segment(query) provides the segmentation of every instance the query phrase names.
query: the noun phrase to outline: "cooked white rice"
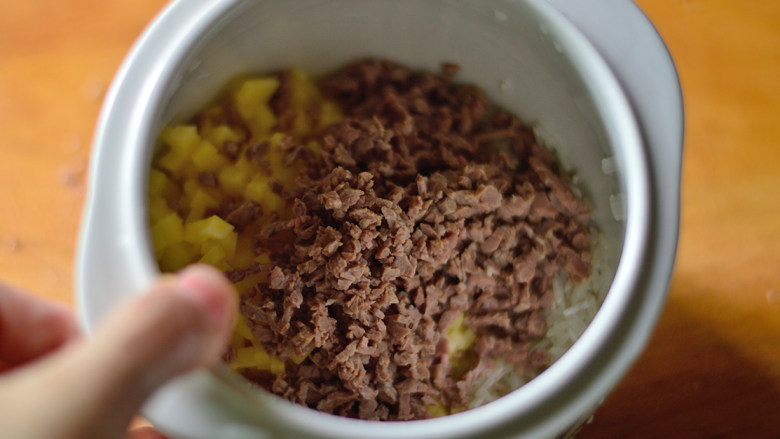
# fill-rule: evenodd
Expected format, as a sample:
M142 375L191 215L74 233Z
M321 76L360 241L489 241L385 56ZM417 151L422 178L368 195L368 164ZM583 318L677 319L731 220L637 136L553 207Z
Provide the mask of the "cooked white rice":
M572 284L566 275L562 274L553 278L554 301L546 311L547 331L545 337L534 345L532 349L545 351L549 354L551 363L560 358L577 340L592 320L604 298L611 282L611 274L606 258L605 240L602 233L593 228L590 234L592 245L593 262L590 276L577 285ZM517 389L536 375L529 375L522 376L514 371L514 366L498 360L494 371L483 378L477 387L471 400L470 408L476 407L494 400L512 390Z

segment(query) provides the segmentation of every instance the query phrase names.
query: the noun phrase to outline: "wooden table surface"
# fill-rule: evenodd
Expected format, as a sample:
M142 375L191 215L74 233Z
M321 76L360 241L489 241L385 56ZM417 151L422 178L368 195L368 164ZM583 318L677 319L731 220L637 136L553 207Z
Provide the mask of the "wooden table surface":
M681 232L677 261L666 306L647 349L578 438L780 438L780 0L643 0L638 1L665 39L680 71L686 108L686 136L683 167ZM85 191L85 173L95 121L105 91L123 57L145 25L164 4L164 0L39 0L17 1L0 0L0 269L0 278L43 296L72 304L74 250Z

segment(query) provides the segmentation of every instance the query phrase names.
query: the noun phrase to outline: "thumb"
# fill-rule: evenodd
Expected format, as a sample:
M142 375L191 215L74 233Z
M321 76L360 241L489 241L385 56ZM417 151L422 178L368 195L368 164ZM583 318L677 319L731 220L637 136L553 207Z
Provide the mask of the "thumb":
M117 395L131 395L144 399L167 380L197 366L205 366L215 363L227 345L231 333L236 306L233 288L224 276L215 269L205 265L194 265L173 276L162 278L145 294L126 304L108 317L98 329L92 343L86 347L84 354L88 363L97 366L94 372L101 385L117 391Z
M177 275L162 278L146 293L127 303L107 318L97 330L92 341L77 347L70 357L76 369L69 372L67 367L59 369L62 379L77 383L81 407L72 407L75 417L82 417L87 437L119 437L142 403L160 386L168 380L190 369L215 363L227 345L231 333L237 298L230 284L216 269L202 265L188 267Z

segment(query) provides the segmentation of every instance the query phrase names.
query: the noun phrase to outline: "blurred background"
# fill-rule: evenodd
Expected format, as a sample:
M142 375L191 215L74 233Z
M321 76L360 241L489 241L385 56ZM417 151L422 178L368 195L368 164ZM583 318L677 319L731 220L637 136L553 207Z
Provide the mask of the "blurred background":
M678 67L685 102L686 134L683 164L681 233L675 271L671 282L667 304L647 349L577 438L780 438L780 0L637 0L665 40ZM45 297L72 305L74 252L85 193L91 139L102 99L119 64L144 27L166 2L162 0L1 0L0 5L0 278Z

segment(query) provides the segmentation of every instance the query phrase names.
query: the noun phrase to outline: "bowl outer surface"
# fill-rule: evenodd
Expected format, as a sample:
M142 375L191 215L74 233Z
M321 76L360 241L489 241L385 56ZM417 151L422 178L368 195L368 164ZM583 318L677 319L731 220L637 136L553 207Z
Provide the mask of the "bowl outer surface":
M234 23L246 12L248 2L209 2L179 1L170 6L145 33L118 74L106 100L96 136L88 207L82 232L77 279L80 306L87 329L120 299L146 287L156 273L145 228L144 193L145 179L151 151L142 145L153 145L155 134L164 123L187 118L186 109L196 108L214 95L214 89L234 74L254 68L235 59L232 72L204 68L210 63L220 65L230 61L231 51L216 52L215 59L197 59L198 47L216 41L223 45L237 44L229 35L208 39L222 21ZM559 362L541 377L506 398L479 409L432 421L383 424L378 431L375 423L346 420L284 403L272 396L250 392L242 401L229 377L200 370L162 390L144 411L161 429L186 437L257 437L258 431L242 424L261 424L269 435L284 437L295 431L295 436L361 437L367 434L385 437L434 437L477 436L490 424L501 437L523 432L540 437L552 436L586 413L616 380L614 369L603 377L596 391L575 379L573 368ZM538 2L495 2L474 12L453 2L440 2L457 12L445 19L438 8L428 12L429 19L458 20L458 14L473 13L481 25L515 19L513 7L549 25L546 32L561 33L557 52L580 48L588 55L577 55L598 85L608 91L596 106L617 106L624 119L614 119L601 140L630 139L636 128L622 96L603 62L572 28L551 18L554 12ZM558 109L547 101L535 107L536 114L514 109L511 102L524 96L499 93L507 90L528 93L534 84L523 84L509 66L505 76L492 67L486 80L473 65L487 65L479 61L464 65L463 80L483 85L490 97L530 120L548 121L543 116ZM589 329L578 352L567 353L565 357L590 364L621 310L629 308L628 292L638 273L623 275L623 293L612 295L612 308L600 311L602 328ZM333 65L313 65L311 53L298 59L275 58L263 71L292 66L315 72L334 67L356 56L374 54L356 52L338 55L327 54ZM622 169L633 169L632 176L624 176L623 186L641 194L643 190L644 157L637 153L615 151ZM396 54L392 49L380 54L419 67L433 69L441 59L430 59L430 53L419 49L415 59L402 52L417 49L406 47ZM593 105L583 87L572 86L564 91L580 106ZM563 156L582 174L597 168L592 165L583 165L594 152L591 144L584 158ZM644 224L639 217L635 229L635 258L641 258ZM628 211L647 218L646 201L640 194ZM556 45L538 28L531 28L535 44ZM554 412L537 418L529 416L543 399ZM601 192L608 194L621 189L602 178ZM308 8L349 2L301 2ZM597 120L588 120L583 127L598 135ZM623 224L612 224L620 249ZM501 44L488 34L484 39L488 45ZM233 27L233 38L240 38L242 27ZM175 93L183 94L187 99L170 102ZM557 123L572 122L565 113ZM261 410L246 408L249 400ZM105 186L116 185L120 196ZM597 212L605 212L604 203L596 206ZM597 160L611 153L602 150ZM113 145L109 139L126 139ZM570 384L566 392L560 391L566 383ZM548 397L550 392L558 396L558 400ZM454 45L455 55L463 48ZM332 49L344 43L333 42Z

